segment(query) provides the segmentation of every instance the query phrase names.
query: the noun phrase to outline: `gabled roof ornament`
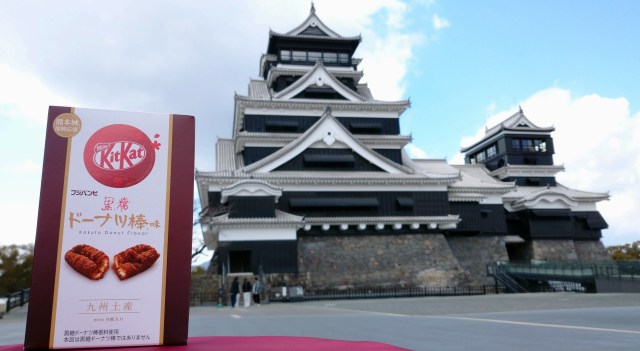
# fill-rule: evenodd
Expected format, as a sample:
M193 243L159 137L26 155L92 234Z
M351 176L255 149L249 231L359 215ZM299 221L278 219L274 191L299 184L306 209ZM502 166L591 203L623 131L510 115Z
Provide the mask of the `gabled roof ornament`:
M311 14L315 14L315 8L314 3L315 2L311 1L311 7L310 12Z
M327 105L324 112L324 115L330 114L332 113L332 109L331 106Z

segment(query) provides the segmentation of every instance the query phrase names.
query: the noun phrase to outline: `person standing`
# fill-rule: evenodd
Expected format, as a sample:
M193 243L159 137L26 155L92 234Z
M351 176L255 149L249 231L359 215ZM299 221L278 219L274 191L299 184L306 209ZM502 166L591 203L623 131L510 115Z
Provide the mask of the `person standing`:
M263 283L257 278L259 277L255 277L255 281L252 288L253 300L256 305L260 305L260 296L263 291Z
M231 305L233 309L235 307L239 297L240 288L239 284L238 277L234 277L234 279L231 285L230 291L231 299Z
M250 305L251 296L252 290L252 286L251 284L247 278L245 278L242 285L243 297L244 307L249 307Z

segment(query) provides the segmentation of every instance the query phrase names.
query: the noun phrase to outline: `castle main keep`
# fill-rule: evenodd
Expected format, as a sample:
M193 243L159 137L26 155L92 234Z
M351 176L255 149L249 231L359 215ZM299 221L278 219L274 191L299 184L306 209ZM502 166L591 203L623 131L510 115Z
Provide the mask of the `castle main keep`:
M323 23L313 8L302 24L284 33L270 31L266 52L260 58L259 78L249 82L247 95L236 95L232 138L216 141L216 171L196 173L198 189L205 216L201 221L205 242L214 251L218 273L304 274L307 289L350 287L425 286L449 286L494 283L486 274L486 265L494 261L551 260L604 260L607 253L600 239L607 224L595 206L610 195L572 189L557 182L554 176L565 168L554 164L553 127L539 127L520 110L488 131L480 141L463 149L465 165L448 164L445 160L412 159L404 149L412 138L401 134L399 120L410 101L382 101L375 99L366 84L361 84L360 58L353 57L362 37L340 35Z

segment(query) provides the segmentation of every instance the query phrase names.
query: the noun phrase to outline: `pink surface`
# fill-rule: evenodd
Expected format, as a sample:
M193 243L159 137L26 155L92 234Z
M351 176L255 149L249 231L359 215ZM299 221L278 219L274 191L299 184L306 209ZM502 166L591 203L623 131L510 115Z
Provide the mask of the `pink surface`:
M170 346L151 346L130 348L136 351L203 351L207 350L226 351L255 351L290 350L303 351L348 350L379 351L390 351L409 350L381 343L364 341L352 341L336 340L307 337L263 336L252 336L246 337L232 336L216 336L214 337L196 337L188 338L188 345ZM9 345L7 346L0 346L0 351L23 351L23 345ZM119 348L116 350L123 350L123 348Z

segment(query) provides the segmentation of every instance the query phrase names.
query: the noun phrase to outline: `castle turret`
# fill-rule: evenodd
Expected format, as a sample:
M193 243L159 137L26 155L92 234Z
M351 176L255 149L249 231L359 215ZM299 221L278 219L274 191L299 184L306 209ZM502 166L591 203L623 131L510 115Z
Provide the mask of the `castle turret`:
M554 148L551 133L556 129L552 127L538 127L528 119L520 108L516 113L501 123L487 130L483 138L472 145L461 150L465 155L465 164L484 164L494 177L506 182L513 182L520 186L556 186L555 174L564 170L564 166L555 166L553 160Z

